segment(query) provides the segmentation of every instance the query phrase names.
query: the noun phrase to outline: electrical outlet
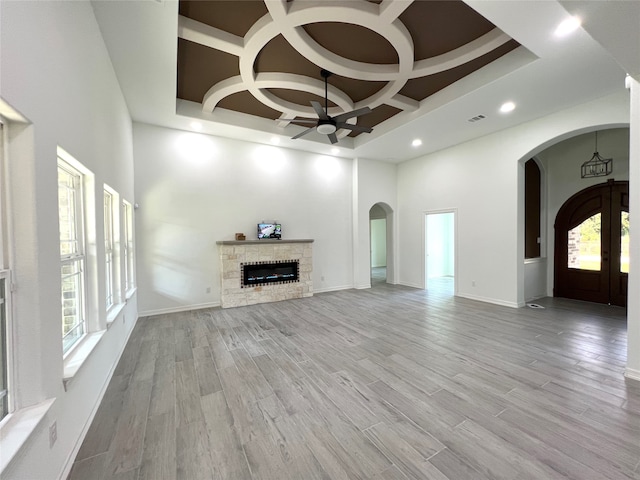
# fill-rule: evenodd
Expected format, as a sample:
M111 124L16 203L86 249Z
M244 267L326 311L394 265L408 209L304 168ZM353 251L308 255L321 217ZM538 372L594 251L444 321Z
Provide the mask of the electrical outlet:
M49 440L50 448L52 448L56 442L57 440L57 422L55 422L49 426Z
M476 282L474 281L472 281L472 287L475 287L476 286Z
M211 293L211 287L207 287L206 289L206 293L208 294Z

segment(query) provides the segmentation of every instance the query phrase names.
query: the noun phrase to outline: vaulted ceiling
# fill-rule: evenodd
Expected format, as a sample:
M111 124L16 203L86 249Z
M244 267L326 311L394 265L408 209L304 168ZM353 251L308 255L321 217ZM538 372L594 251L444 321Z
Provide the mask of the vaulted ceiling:
M400 162L463 142L623 90L625 72L639 74L640 2L609 2L582 0L381 0L228 0L224 1L132 0L125 2L92 0L93 8L133 120L161 126L260 143L330 155ZM316 118L309 101L323 102L324 90L320 69L332 71L328 86L329 114L370 106L372 113L348 121L373 128L373 132L349 136L346 130L338 131L339 141L332 149L325 135L311 133L297 140L290 140L309 126L296 121ZM555 28L571 14L582 18L582 27L566 38L554 34ZM499 113L501 103L512 100L517 108L508 114ZM421 146L412 146L412 139L422 139Z

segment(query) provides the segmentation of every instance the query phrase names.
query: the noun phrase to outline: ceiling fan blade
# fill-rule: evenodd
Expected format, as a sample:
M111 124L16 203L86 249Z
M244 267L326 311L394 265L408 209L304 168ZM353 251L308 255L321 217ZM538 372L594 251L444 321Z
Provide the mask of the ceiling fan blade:
M368 107L364 107L359 109L344 113L333 117L336 122L342 122L348 119L372 112L372 110Z
M299 123L306 124L317 124L317 120L309 119L297 119L293 118L295 119L278 119L278 121L285 122Z
M310 103L316 112L319 118L324 120L328 120L329 118L328 116L322 107L319 103L315 101L311 101Z
M327 135L332 144L338 143L338 139L335 133L332 133Z
M355 132L363 132L370 133L374 130L372 128L364 126L354 125L343 122L337 124L337 128L339 129L344 128L344 129L348 129Z
M293 137L291 138L293 139L297 139L305 135L310 132L315 130L317 128L314 126L307 129Z

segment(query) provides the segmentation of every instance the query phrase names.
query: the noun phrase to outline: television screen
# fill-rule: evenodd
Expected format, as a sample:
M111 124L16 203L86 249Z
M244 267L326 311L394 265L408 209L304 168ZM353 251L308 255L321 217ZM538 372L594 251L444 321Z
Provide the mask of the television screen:
M281 224L269 223L259 223L257 226L257 233L258 239L281 239Z

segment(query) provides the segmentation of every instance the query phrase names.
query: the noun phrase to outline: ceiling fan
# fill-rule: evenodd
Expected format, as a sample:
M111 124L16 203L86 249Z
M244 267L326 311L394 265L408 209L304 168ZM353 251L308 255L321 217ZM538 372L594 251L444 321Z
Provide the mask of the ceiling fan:
M305 124L313 124L313 126L296 135L291 139L297 139L315 130L319 133L327 135L332 144L338 143L338 139L335 132L339 129L346 129L357 132L363 132L370 133L374 130L369 127L360 126L352 124L346 122L348 119L369 113L372 111L369 107L365 107L338 115L334 117L328 116L328 85L327 78L333 74L323 68L320 75L324 78L325 86L325 105L323 109L319 102L313 101L310 102L315 111L318 116L318 120L304 119L283 119L287 121Z

